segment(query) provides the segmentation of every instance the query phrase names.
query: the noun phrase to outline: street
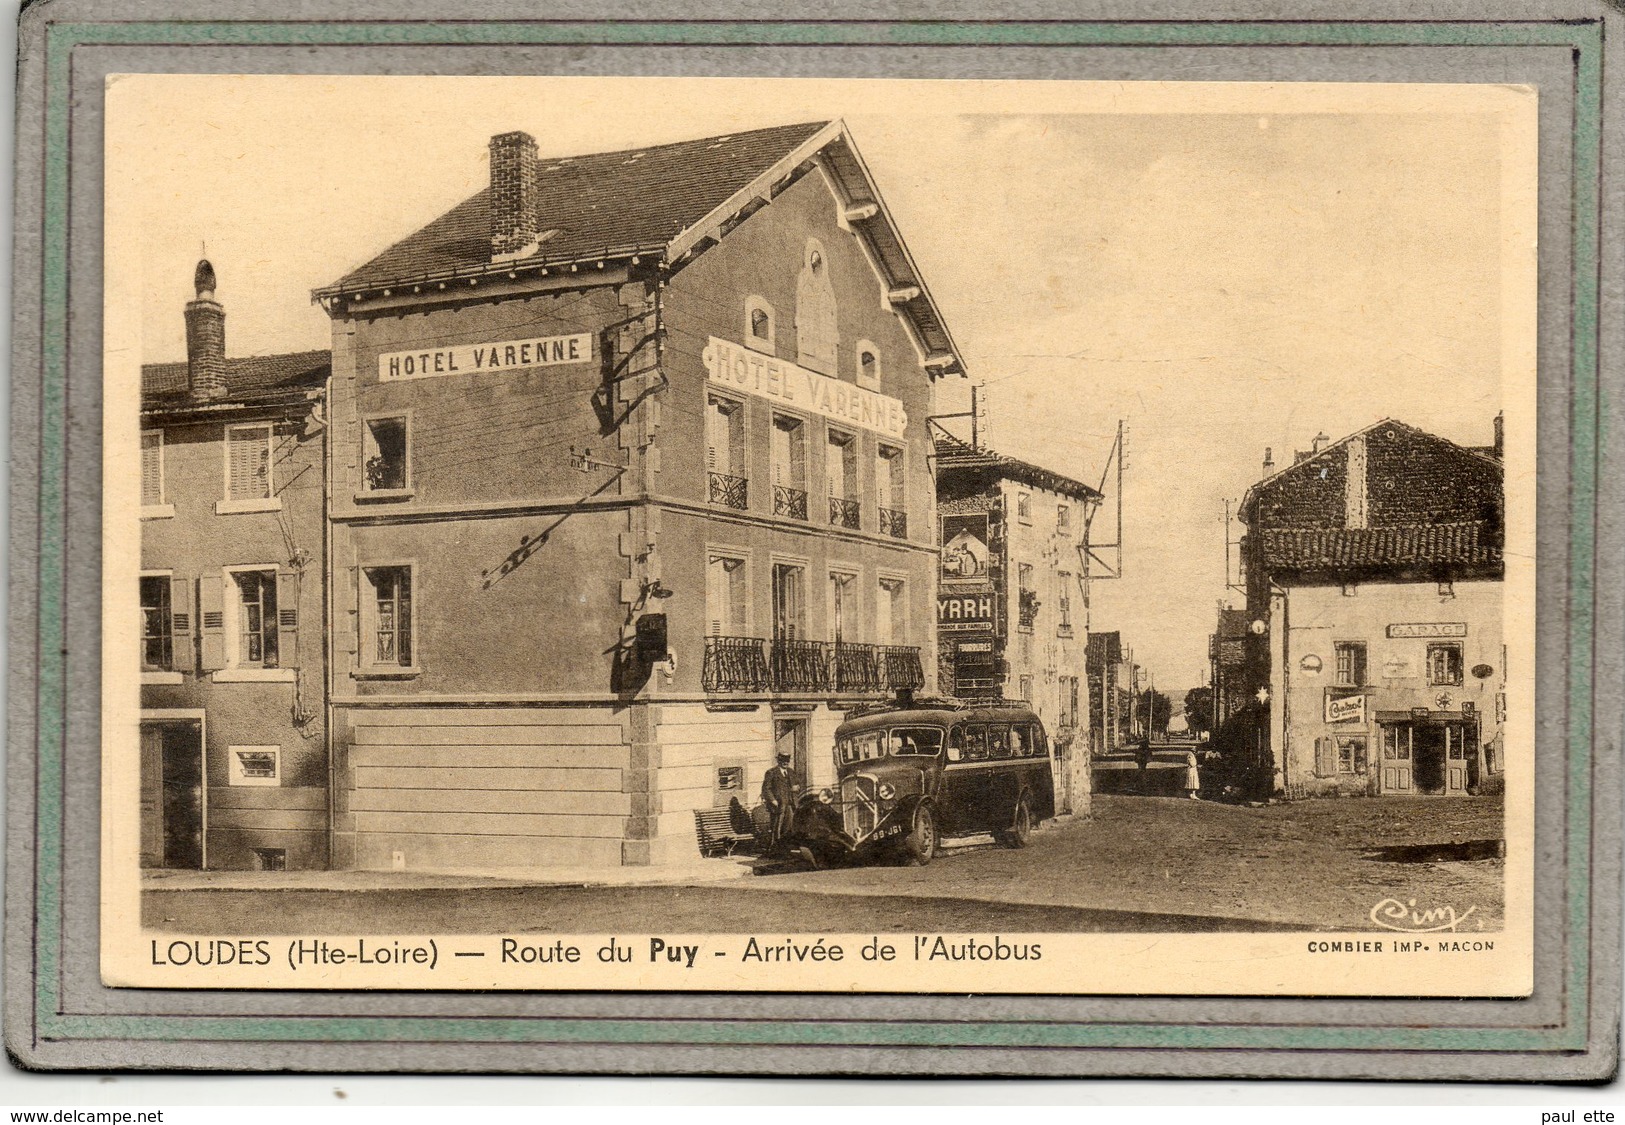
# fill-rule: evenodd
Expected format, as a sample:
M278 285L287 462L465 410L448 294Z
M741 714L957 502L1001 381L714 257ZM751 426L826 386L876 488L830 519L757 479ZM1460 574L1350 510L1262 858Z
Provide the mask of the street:
M948 848L928 867L873 866L824 870L781 868L752 875L737 869L746 859L714 860L725 879L698 879L679 885L578 885L469 880L467 885L368 888L364 872L343 888L280 884L254 890L238 878L228 890L195 885L168 889L149 879L142 903L148 928L207 934L484 933L593 933L661 930L694 933L782 930L788 932L1166 932L1276 930L1372 930L1372 911L1384 900L1455 911L1464 932L1495 931L1503 917L1502 802L1498 797L1456 799L1396 798L1308 801L1253 808L1171 798L1098 796L1091 818L1049 823L1020 851L984 843Z

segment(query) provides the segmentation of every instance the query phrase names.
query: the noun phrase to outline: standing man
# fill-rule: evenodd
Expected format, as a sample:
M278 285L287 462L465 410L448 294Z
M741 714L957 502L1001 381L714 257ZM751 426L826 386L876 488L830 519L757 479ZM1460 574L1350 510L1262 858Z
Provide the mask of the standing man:
M780 751L777 756L777 764L764 774L761 792L761 798L769 817L769 836L766 850L771 854L779 850L792 830L794 814L795 780L790 768L791 754L787 751Z
M1148 768L1152 760L1151 742L1148 735L1142 735L1135 746L1135 756L1138 768L1141 794L1146 796L1149 792Z

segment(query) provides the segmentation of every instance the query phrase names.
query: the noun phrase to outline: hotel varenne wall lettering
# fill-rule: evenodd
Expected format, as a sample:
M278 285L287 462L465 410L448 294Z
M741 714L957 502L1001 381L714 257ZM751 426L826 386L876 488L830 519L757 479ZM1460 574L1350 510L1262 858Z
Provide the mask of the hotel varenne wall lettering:
M527 368L564 365L591 361L593 352L591 333L476 343L436 349L385 353L378 356L379 381L398 381L458 374L499 372Z
M901 440L908 420L902 401L792 364L712 336L702 356L712 382L821 416L842 424L863 428Z

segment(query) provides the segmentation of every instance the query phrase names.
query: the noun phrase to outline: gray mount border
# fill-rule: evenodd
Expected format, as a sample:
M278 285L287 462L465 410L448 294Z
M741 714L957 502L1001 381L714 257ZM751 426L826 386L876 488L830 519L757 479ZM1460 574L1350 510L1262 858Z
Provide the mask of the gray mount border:
M731 15L691 0L672 0L659 22L642 21L634 4L555 3L541 22L531 6L502 0L468 20L465 4L308 3L42 0L21 15L13 327L10 676L5 1035L14 1062L30 1069L173 1069L579 1073L1108 1076L1603 1081L1615 1074L1620 1006L1620 829L1622 444L1622 122L1602 112L1624 71L1619 10L1599 2L1229 3L1222 19L1192 0L1008 4L996 14L961 3L872 5L854 20L802 2L776 6L772 22L735 3ZM1261 80L1525 82L1541 86L1540 568L1536 994L1526 1000L1325 1000L1293 998L170 992L103 989L98 972L101 92L105 73L140 72L672 74Z

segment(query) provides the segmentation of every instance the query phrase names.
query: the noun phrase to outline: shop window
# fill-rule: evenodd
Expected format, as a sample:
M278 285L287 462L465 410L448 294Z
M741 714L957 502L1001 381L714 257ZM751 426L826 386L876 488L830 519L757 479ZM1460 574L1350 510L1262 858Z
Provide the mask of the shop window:
M870 341L862 340L856 345L856 369L858 385L869 389L879 391L881 384L881 369L878 351Z
M231 786L276 786L281 784L280 765L280 746L228 746L227 751L228 781Z
M760 297L752 296L746 300L744 341L751 349L771 355L776 354L776 319L773 307Z
M261 501L270 499L273 494L271 454L272 426L268 425L231 426L226 428L227 462L226 500L230 502Z
M140 597L142 628L141 643L141 666L143 671L171 671L174 667L174 623L172 615L171 580L169 574L157 575L144 575L140 577Z
M363 422L363 484L366 492L399 492L408 488L408 422L405 416L369 418Z
M1362 642L1337 642L1334 647L1336 664L1335 681L1338 686L1363 686L1366 681L1367 657L1367 645Z
M415 607L413 575L411 566L397 565L363 568L361 661L364 667L374 670L387 670L413 667L415 652Z
M1460 686L1463 682L1463 658L1461 645L1452 643L1434 643L1427 646L1428 682L1430 686Z

